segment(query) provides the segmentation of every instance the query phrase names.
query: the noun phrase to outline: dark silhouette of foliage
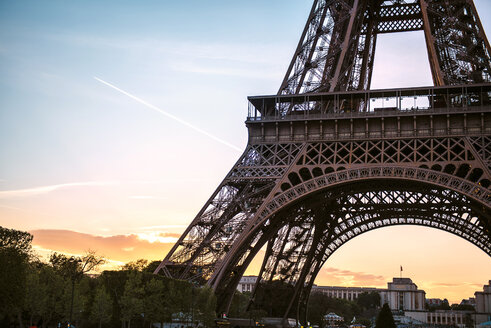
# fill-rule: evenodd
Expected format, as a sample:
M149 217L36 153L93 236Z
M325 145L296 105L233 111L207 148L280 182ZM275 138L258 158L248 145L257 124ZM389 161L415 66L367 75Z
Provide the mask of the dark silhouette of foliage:
M312 293L309 300L308 309L308 320L313 324L321 326L323 320L323 316L331 312L335 313L345 319L345 322L350 322L355 315L359 317L360 311L360 307L354 302L342 299L330 297L322 293Z
M282 317L286 311L293 295L294 290L294 286L281 281L274 281L266 283L262 283L256 294L254 303L252 306L251 310L262 310L270 317ZM293 311L291 308L289 316L294 316Z
M376 320L376 324L375 328L396 328L396 326L393 317L392 312L387 303L385 303L382 308Z
M451 310L458 311L470 311L475 312L475 308L473 305L469 304L452 304L451 306Z
M23 327L22 316L22 311L25 301L26 285L28 270L28 262L31 250L32 235L26 232L0 227L0 316L16 317L19 325Z
M374 291L372 292L364 292L358 295L358 297L356 300L356 302L361 308L366 309L378 308L380 306L381 298L380 300L380 295L378 292Z

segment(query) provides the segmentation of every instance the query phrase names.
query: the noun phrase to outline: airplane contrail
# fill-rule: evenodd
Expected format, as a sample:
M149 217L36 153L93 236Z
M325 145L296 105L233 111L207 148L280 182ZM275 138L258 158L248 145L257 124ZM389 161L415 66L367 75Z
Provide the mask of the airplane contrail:
M94 79L105 85L110 87L115 90L123 94L144 105L149 108L154 110L182 124L196 131L209 137L214 140L242 153L242 149L208 132L197 127L192 124L181 119L149 103L140 98L133 95L117 87L112 84L94 76Z

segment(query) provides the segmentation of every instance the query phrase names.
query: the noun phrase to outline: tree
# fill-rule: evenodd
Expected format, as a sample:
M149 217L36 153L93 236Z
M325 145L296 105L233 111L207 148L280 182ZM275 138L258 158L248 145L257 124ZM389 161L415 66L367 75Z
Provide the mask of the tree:
M33 237L30 233L16 230L12 229L8 229L0 226L0 248L9 248L14 249L24 254L29 254L31 250L31 245Z
M376 320L376 324L375 328L396 328L396 326L393 317L392 312L389 307L387 303L385 303L382 308Z
M194 321L203 323L207 327L212 327L214 323L214 319L216 318L215 307L216 309L216 297L210 287L204 286L199 288L194 288L193 291L195 295L193 300L195 309L194 314Z
M125 284L124 292L122 296L119 301L121 310L121 319L123 322L123 324L127 324L127 328L130 328L132 318L137 315L142 313L144 308L144 304L143 300L144 296L144 291L142 283L142 275L139 271L135 271L128 274L128 279Z
M46 327L52 320L61 321L63 309L61 305L64 304L64 288L65 282L61 276L57 274L51 266L44 264L40 264L35 272L39 275L39 287L46 291L42 300L40 316L44 327ZM28 300L28 302L37 302L37 300ZM27 297L36 297L36 295L31 295Z
M475 312L475 308L473 305L469 304L452 304L451 306L451 310L456 311L470 311Z
M358 305L354 302L343 299L330 297L322 293L315 292L310 295L308 307L308 321L314 324L321 325L323 320L323 316L329 312L333 312L340 316L344 318L346 322L350 322L355 315L358 316L360 313L360 309Z
M145 270L147 266L148 262L148 260L144 259L137 259L139 260L129 262L125 264L122 266L121 270L126 271L137 271L141 272Z
M31 251L31 244L33 236L29 233L16 230L4 228L0 226L0 314L9 316L17 315L18 323L22 328L22 309L24 304L26 288L26 283L28 268L28 262Z
M93 322L98 323L98 327L101 328L103 323L108 323L111 317L112 307L112 301L110 296L103 285L100 285L96 290L92 304L92 308L90 314L90 320Z
M255 298L254 309L260 310L264 310L268 316L277 317L283 316L289 305L294 293L294 286L285 282L277 280L273 280L275 281L260 283L261 287L257 290ZM294 309L290 309L289 316L294 316Z
M163 323L171 320L172 313L170 307L171 303L174 301L172 296L173 291L166 287L164 283L161 279L153 278L145 284L145 296L144 300L145 314L145 318L153 322L160 322L163 328ZM174 284L170 283L170 285L172 289Z
M380 306L380 294L374 291L369 293L368 292L364 292L360 294L356 300L356 303L362 308L366 309L375 308Z
M160 265L161 261L160 260L158 261L153 261L149 263L148 264L143 271L145 272L152 273L156 270L159 265Z
M249 304L250 298L250 294L251 293L247 292L242 293L238 291L236 291L233 296L229 312L229 316L235 318L248 318L247 308Z
M29 326L33 326L33 321L42 317L46 309L48 296L49 291L46 284L41 281L41 275L40 268L31 263L29 273L27 274L26 285L26 295L24 308L29 315Z
M73 311L73 306L75 291L75 284L82 278L84 274L96 270L101 265L105 263L105 260L93 251L89 250L83 257L73 257L75 256L68 257L63 254L53 253L50 257L50 262L57 272L63 276L70 279L71 283L71 296L70 307L69 322L72 323Z

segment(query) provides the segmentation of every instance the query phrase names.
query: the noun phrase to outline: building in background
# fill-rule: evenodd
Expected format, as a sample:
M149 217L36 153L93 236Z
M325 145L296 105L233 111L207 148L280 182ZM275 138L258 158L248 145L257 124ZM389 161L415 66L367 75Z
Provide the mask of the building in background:
M252 292L255 284L258 278L257 276L243 276L240 280L237 286L237 290L240 292Z
M427 298L425 303L432 307L437 307L442 305L443 304L443 300L439 298Z
M370 287L347 287L325 286L315 286L315 284L312 288L312 292L321 293L327 296L334 298L338 298L347 300L352 301L356 300L361 293L365 292L369 293L370 292L380 292L381 289L374 288Z
M476 311L475 316L475 323L481 323L491 321L491 279L488 284L483 286L483 291L475 291L475 307Z
M380 290L381 304L387 303L392 310L405 311L425 311L425 291L419 290L416 284L409 278L393 278L393 281L388 283L388 288L384 290Z

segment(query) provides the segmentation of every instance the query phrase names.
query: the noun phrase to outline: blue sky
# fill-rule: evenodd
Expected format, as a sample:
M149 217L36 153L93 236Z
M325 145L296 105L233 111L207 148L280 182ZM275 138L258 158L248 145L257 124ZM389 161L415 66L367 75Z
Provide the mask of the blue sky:
M242 149L247 144L247 133L244 123L247 112L246 96L276 93L299 39L311 6L312 0L228 1L60 1L0 0L0 225L23 230L61 229L102 236L137 234L141 238L154 241L158 233L180 233L193 218L236 161L240 153L141 104L95 80L98 77ZM373 82L374 88L428 85L432 84L422 32L379 36ZM483 261L482 252L453 237L438 235L444 247L463 247L471 253L463 267L476 266ZM475 0L486 31L491 34L491 3L486 0ZM370 268L374 274L388 279L391 265L396 273L400 263L395 260L380 269ZM351 264L340 259L334 264L341 268L362 271L367 263ZM408 234L397 230L384 237L395 241L421 233ZM351 254L360 253L360 248L352 247ZM474 284L485 278L474 276ZM350 258L340 250L339 257ZM483 269L489 274L489 265Z

